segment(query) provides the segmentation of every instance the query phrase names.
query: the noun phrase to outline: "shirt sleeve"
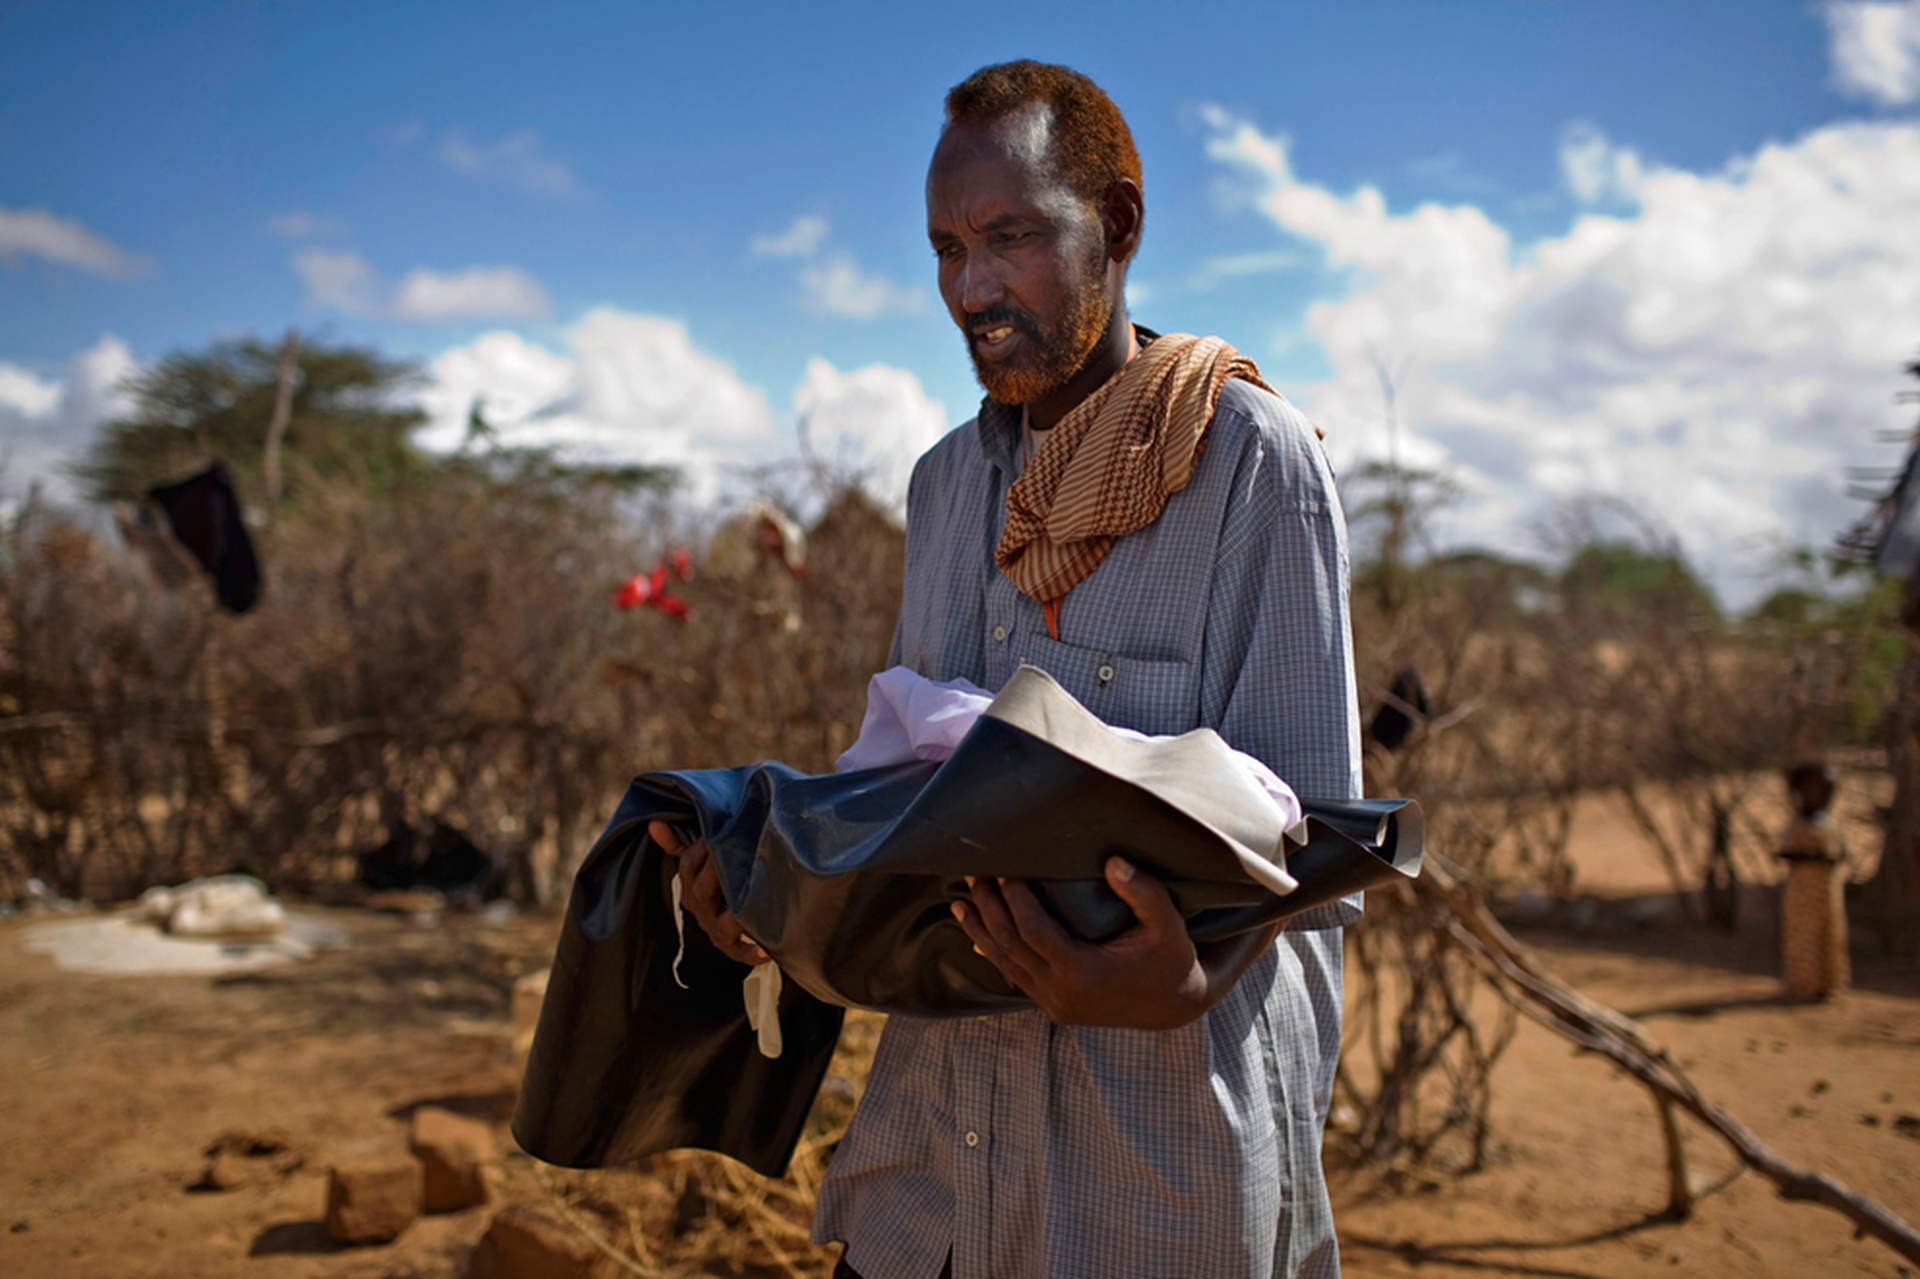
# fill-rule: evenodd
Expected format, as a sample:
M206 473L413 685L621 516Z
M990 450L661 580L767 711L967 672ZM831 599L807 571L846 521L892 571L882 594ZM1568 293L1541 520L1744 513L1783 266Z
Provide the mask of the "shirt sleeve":
M1222 398L1220 413L1240 415L1211 445L1238 442L1232 493L1223 514L1201 657L1202 722L1214 726L1231 745L1263 760L1303 798L1351 799L1361 794L1360 739L1348 606L1349 568L1344 519L1330 468L1307 419L1278 397L1250 388ZM1290 929L1335 928L1359 919L1361 898L1358 894L1295 916Z

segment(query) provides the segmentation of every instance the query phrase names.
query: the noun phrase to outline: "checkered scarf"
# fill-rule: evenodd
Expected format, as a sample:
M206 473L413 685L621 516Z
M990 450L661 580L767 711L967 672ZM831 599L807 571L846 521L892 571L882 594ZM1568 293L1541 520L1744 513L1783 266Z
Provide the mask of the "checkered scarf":
M1096 569L1117 539L1156 520L1171 494L1186 486L1199 459L1220 391L1231 378L1243 378L1269 391L1254 363L1220 338L1167 333L1152 340L1130 362L1057 423L1007 495L1007 519L995 552L995 563L1022 592L1050 607Z

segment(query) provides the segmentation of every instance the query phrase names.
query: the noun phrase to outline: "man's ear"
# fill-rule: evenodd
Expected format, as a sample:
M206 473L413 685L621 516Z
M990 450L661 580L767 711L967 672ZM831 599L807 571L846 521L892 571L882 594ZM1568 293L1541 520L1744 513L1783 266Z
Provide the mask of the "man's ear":
M1143 195L1140 186L1130 179L1122 178L1115 181L1108 190L1102 211L1109 260L1126 264L1137 251L1143 231L1144 213Z

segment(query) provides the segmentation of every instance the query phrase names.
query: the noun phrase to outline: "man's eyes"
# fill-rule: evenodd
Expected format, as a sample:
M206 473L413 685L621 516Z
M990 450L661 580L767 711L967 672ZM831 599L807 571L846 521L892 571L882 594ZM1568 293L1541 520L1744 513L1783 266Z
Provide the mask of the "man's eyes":
M1039 231L1029 230L993 232L989 237L990 243L996 247L1006 247L1030 241L1038 237ZM933 246L933 251L937 259L944 261L955 260L965 255L966 249L959 243L946 243Z

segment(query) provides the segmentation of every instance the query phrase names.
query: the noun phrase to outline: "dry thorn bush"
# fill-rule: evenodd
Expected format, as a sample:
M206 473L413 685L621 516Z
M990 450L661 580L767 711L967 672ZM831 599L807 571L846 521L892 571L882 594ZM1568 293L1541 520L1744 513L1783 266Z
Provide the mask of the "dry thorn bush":
M669 501L587 484L514 484L458 470L421 476L382 500L349 483L311 483L260 537L268 594L246 617L217 614L204 583L164 590L136 557L58 515L33 510L6 533L0 573L0 898L17 898L31 875L69 895L111 900L203 872L246 869L286 892L314 893L351 878L354 858L404 823L447 820L500 858L517 899L554 904L628 779L650 768L721 766L770 757L822 772L858 732L866 678L883 665L900 593L901 533L854 485L818 493L803 577L768 558L684 584L691 620L612 607L613 589L680 543L703 555L697 516ZM1765 835L1748 812L1756 776L1833 737L1836 709L1856 695L1853 649L1768 640L1689 612L1599 613L1544 575L1493 562L1455 559L1399 572L1389 591L1362 575L1353 600L1362 709L1371 713L1399 668L1416 666L1433 696L1434 716L1401 752L1369 752L1368 792L1418 796L1427 811L1430 843L1483 895L1526 884L1564 897L1578 888L1568 852L1576 800L1603 792L1638 810L1684 901L1693 898L1717 856L1750 879ZM1377 894L1350 940L1348 1048L1340 1068L1333 1149L1408 1181L1477 1167L1498 1150L1487 1119L1499 1056L1514 1032L1511 1008L1492 999L1432 895L1403 888ZM535 1186L637 1273L826 1275L830 1256L804 1240L815 1191L864 1082L879 1018L855 1016L788 1177L767 1182L712 1154L673 1153L638 1171L542 1174Z

